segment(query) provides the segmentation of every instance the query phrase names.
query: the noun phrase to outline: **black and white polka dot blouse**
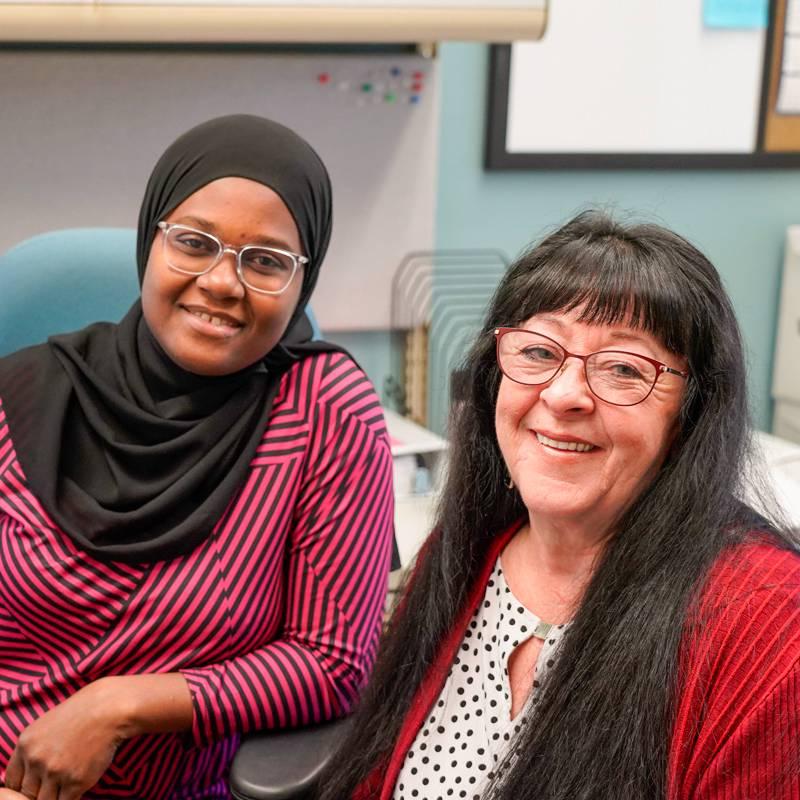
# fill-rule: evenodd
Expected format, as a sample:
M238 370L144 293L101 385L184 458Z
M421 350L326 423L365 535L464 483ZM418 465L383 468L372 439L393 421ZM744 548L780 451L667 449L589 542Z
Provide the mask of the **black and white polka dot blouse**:
M543 622L517 600L507 585L498 558L483 600L470 623L441 693L405 758L394 791L393 800L466 798L479 800L515 736L527 722L526 717L537 696L536 691L553 665L557 647L567 625L550 625ZM534 671L533 687L527 703L515 719L511 719L511 692L507 668L509 656L517 646L532 636L542 639L543 643Z

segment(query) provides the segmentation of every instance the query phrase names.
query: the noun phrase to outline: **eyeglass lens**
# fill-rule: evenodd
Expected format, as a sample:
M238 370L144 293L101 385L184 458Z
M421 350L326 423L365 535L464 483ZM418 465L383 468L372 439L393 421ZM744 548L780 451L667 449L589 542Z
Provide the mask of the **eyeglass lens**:
M600 398L610 403L621 405L632 405L644 400L651 390L658 376L657 368L647 360L632 354L614 351L602 351L588 356L585 361L585 374L591 391ZM533 385L545 383L554 377L564 362L566 353L558 344L546 337L532 332L520 331L510 331L500 338L499 352L500 368L507 377L518 383Z
M279 292L285 288L290 281L295 270L295 262L291 256L269 248L256 246L248 246L241 249L240 260L243 283L254 289L270 292ZM177 226L170 229L165 238L166 257L169 264L180 271L195 274L203 273L219 260L222 248L217 240L202 233Z

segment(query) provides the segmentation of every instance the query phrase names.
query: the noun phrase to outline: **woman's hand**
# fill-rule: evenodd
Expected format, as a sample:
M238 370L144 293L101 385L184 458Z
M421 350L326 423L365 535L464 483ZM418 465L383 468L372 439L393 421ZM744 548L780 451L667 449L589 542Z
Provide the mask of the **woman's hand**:
M22 732L6 769L4 786L27 797L42 800L76 800L97 783L110 764L118 746L127 737L124 722L126 716L118 695L110 690L109 685L101 680L85 686L75 694L37 719Z
M0 789L0 800L19 800L20 796L34 800L77 800L98 782L108 768L119 745L125 740L139 734L183 730L191 727L193 713L190 693L182 674L171 673L162 675L111 676L95 681L40 717L22 732L6 769L4 789Z

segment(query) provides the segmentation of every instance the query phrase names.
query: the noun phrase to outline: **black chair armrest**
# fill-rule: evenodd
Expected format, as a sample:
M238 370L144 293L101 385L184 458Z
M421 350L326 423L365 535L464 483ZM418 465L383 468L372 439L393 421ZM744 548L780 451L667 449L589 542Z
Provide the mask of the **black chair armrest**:
M308 727L255 734L243 740L233 762L230 775L230 784L233 797L237 800L306 800L312 797L321 773L344 738L351 723L351 717Z

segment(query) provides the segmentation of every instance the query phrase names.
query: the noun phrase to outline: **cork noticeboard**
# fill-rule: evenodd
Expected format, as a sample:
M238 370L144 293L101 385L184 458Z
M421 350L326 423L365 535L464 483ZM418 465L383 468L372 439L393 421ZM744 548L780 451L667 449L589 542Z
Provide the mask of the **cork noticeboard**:
M800 78L800 4L794 0L772 0L770 34L768 41L765 68L764 105L763 109L764 117L760 145L766 153L795 153L800 151L800 105L796 98L785 96L797 93L796 88Z

